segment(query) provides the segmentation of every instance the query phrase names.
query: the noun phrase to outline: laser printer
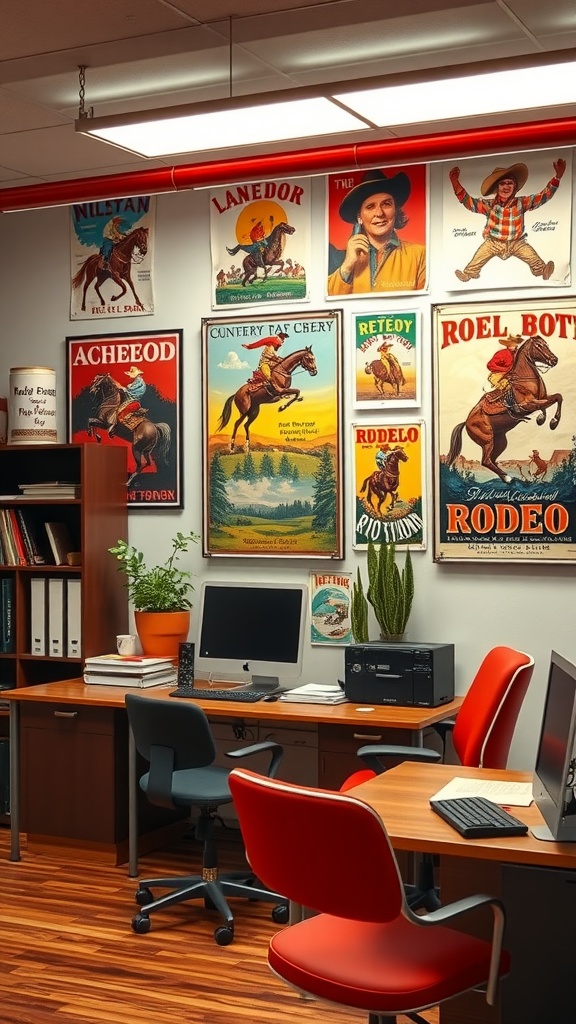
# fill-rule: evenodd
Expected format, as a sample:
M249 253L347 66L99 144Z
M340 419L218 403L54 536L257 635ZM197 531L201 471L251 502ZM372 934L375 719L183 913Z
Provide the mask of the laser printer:
M345 669L344 688L347 699L358 704L437 707L454 699L454 644L424 643L414 644L407 642L390 643L374 641L369 643L348 645L345 649Z

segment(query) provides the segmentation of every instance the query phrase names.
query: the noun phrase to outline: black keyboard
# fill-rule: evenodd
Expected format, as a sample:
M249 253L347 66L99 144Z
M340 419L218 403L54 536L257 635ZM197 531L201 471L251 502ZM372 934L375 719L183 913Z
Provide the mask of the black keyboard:
M226 689L202 688L187 685L179 687L168 695L174 697L182 697L194 699L221 700L245 703L253 703L259 701L268 695L267 691Z
M528 826L491 801L483 797L463 797L450 799L430 800L432 809L465 838L484 838L504 836L517 836L527 834Z

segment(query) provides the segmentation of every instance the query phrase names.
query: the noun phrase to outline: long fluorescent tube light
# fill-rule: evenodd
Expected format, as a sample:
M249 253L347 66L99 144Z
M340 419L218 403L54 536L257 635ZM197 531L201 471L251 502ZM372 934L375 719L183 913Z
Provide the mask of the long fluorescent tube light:
M262 144L300 138L345 133L375 127L325 96L282 99L265 103L255 102L253 97L244 97L241 101L190 105L98 118L83 118L75 123L75 130L145 157L149 157Z
M465 75L409 84L391 85L334 93L333 97L354 112L381 127L419 123L561 105L576 102L576 61L563 63Z
M75 122L75 130L146 158L249 146L408 125L559 106L576 102L576 49L532 55L367 79L353 87L350 83L338 83L310 89L296 88L272 93L264 103L255 95L100 117L83 117Z

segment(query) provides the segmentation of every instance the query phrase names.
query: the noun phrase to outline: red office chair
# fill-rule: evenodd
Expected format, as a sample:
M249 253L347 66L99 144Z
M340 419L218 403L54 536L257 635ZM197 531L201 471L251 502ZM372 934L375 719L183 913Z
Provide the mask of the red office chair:
M507 646L498 646L489 651L484 658L466 694L456 719L446 719L434 727L441 737L445 754L448 733L453 733L453 745L460 762L463 766L505 769L516 723L534 668L534 658ZM340 789L344 792L386 771L382 758L426 761L440 760L439 752L423 748L416 749L406 746L373 745L359 748L358 755L368 767L349 776ZM434 862L431 854L421 857L417 883L406 887L407 897L412 908L425 907L431 910L437 908L440 904L434 881Z
M486 1001L494 1004L499 978L509 971L509 954L501 949L505 913L499 901L486 895L471 896L419 917L408 906L394 854L382 820L369 805L349 795L275 781L247 770L235 768L230 775L229 782L250 866L266 885L318 913L277 933L270 942L268 957L269 967L286 982L308 995L366 1012L370 1024L384 1024L403 1014L416 1024L427 1024L420 1012L467 991L486 987ZM492 941L480 940L448 926L450 922L487 904L493 909Z

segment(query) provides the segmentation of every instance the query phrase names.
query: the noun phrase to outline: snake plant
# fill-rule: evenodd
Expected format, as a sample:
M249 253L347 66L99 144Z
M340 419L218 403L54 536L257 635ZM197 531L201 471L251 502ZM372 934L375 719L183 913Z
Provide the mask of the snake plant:
M400 638L405 632L412 606L414 591L414 580L410 550L406 547L404 567L400 571L396 562L395 544L385 543L376 548L373 542L369 541L367 550L368 590L364 593L359 568L357 572L357 582L353 583L351 614L352 618L352 629L355 641L359 643L368 642L367 615L367 602L372 605L376 619L379 625L382 639Z

